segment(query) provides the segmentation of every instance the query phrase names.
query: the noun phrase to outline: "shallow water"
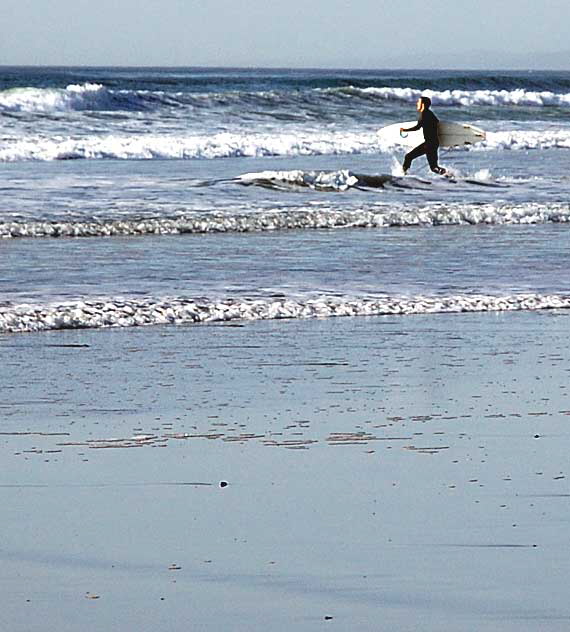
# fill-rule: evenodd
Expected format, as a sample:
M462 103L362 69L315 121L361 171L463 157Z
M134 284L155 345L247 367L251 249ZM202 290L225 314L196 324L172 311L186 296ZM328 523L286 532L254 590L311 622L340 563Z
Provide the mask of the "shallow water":
M123 163L67 163L55 173L55 164L9 166L3 175L19 193L4 197L2 204L11 209L3 228L11 235L88 235L89 239L4 239L0 287L4 304L0 315L5 331L47 326L27 324L16 316L26 303L55 311L57 318L47 327L54 327L63 315L62 301L118 303L144 298L154 304L191 299L212 305L221 300L243 301L278 298L291 301L328 300L364 302L371 297L385 296L400 302L415 296L465 299L474 294L503 298L523 293L558 296L562 301L567 296L567 222L570 215L560 179L557 198L544 183L502 183L497 188L461 181L392 178L383 189L324 191L289 185L285 188L246 186L230 178L236 161L215 164L214 182L197 188L208 170L203 163L136 163L137 176ZM371 172L372 159L353 158L354 172ZM265 173L269 159L248 165L251 172ZM185 172L191 185L183 185Z

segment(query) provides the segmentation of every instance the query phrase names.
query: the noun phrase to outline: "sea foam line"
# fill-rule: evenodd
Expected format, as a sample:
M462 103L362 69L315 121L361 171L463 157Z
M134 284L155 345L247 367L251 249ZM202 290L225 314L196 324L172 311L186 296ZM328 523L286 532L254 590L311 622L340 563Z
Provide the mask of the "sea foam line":
M228 132L204 135L192 135L184 136L149 134L128 136L111 134L104 136L95 135L82 138L11 138L0 140L0 162L29 161L48 161L78 159L107 159L128 160L179 159L183 160L273 156L301 156L370 153L378 152L389 147L372 131L368 133L348 132L319 132L300 129L296 131L262 133L249 131Z
M0 222L0 238L47 238L70 237L97 237L257 232L310 229L371 228L467 225L481 225L564 223L570 222L570 204L553 203L549 205L534 203L515 205L495 205L490 203L478 205L455 205L437 204L413 209L384 206L367 210L338 210L328 207L230 214L214 213L197 213L175 218L160 218L64 222L20 221Z
M402 147L399 140L385 137L375 129L364 131L317 131L302 129L297 130L265 132L245 131L226 132L208 135L191 135L187 136L148 134L131 136L111 134L105 136L95 135L79 138L11 137L0 140L0 162L74 160L162 160L171 159L184 160L279 156L303 156L369 154L389 152ZM563 148L570 148L570 129L554 129L550 130L516 130L496 132L487 132L487 140L469 147L465 146L461 150L535 150Z
M186 324L214 322L290 319L325 318L332 317L427 314L469 312L493 312L556 309L570 309L570 296L562 295L520 294L501 296L479 294L442 297L417 296L413 297L354 298L322 297L304 300L295 298L265 299L231 298L220 300L181 298L157 299L117 299L77 301L45 305L31 305L25 304L0 307L0 333L34 332L52 330Z

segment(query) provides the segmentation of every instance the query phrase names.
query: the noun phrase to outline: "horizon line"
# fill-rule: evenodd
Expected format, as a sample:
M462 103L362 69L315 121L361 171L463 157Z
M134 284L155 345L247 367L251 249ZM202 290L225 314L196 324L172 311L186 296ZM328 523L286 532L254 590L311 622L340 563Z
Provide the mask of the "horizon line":
M65 68L74 69L164 69L229 70L281 70L318 71L423 71L453 71L506 72L570 72L570 65L566 68L550 68L546 67L526 68L502 66L496 67L490 67L482 66L476 67L469 65L440 67L426 66L422 67L409 65L395 66L390 65L382 66L332 66L262 65L258 66L252 65L194 65L176 64L172 65L142 64L138 65L126 64L27 64L0 64L0 69L41 68L48 68L61 69Z

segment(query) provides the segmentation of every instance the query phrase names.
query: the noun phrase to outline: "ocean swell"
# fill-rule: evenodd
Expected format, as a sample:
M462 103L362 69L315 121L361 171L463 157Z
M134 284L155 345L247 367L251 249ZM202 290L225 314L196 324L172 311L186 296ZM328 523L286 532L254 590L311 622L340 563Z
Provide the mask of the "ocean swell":
M474 90L456 89L438 90L407 87L365 87L349 86L295 90L272 90L260 91L238 90L222 92L190 92L150 90L114 90L98 83L87 82L82 84L71 84L64 88L21 87L0 91L0 112L47 113L74 111L143 111L165 107L181 107L187 110L231 112L254 110L259 114L294 120L298 111L303 113L303 118L321 120L331 105L336 112L338 107L359 101L361 106L372 106L373 102L413 103L421 95L429 96L435 105L473 107L551 107L570 108L570 93L545 90L511 89L478 89Z

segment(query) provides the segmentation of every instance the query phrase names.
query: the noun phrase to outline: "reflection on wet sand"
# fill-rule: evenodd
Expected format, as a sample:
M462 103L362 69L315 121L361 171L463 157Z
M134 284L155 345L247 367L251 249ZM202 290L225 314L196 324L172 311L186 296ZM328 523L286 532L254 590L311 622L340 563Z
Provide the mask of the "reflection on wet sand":
M561 552L566 543L568 420L567 350L564 316L473 314L392 320L381 318L253 324L245 327L167 328L137 334L132 331L69 332L59 344L46 344L45 334L10 339L10 353L0 375L7 396L2 403L0 500L6 515L1 562L15 580L2 586L17 613L25 601L30 621L42 621L41 602L62 584L67 613L78 612L77 601L99 608L98 617L121 618L115 599L135 601L138 605L169 603L177 617L213 622L226 630L236 618L277 620L276 629L306 629L330 616L345 629L375 630L378 619L389 622L384 629L404 629L410 621L426 630L496 630L519 631L521 620L549 631L551 621L568 622L566 587L570 568ZM87 615L79 615L82 630L96 632Z

